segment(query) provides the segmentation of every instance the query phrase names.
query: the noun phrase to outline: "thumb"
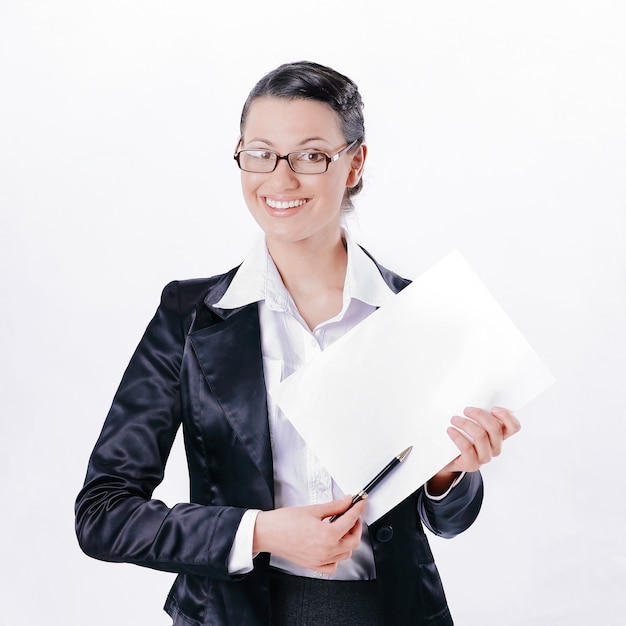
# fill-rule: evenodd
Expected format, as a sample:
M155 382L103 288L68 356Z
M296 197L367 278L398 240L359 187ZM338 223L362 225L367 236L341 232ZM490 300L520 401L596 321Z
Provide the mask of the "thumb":
M336 514L346 512L352 501L352 495L347 495L341 498L333 500L329 502L313 506L315 513L315 515L322 519L329 517Z

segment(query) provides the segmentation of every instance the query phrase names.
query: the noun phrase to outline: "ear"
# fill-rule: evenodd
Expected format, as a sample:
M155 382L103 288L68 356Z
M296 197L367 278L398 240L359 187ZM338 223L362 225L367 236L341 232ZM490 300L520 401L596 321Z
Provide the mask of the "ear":
M357 185L362 175L367 154L367 148L366 144L362 144L353 155L347 180L346 181L346 187L353 187Z

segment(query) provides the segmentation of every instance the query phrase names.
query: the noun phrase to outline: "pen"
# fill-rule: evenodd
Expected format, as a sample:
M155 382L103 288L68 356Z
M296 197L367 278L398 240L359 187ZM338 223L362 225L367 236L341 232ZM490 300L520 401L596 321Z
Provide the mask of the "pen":
M411 445L397 455L356 495L353 498L348 508L344 512L333 515L328 521L332 523L357 503L368 496L375 487L386 477L390 474L392 470L406 458L412 449Z

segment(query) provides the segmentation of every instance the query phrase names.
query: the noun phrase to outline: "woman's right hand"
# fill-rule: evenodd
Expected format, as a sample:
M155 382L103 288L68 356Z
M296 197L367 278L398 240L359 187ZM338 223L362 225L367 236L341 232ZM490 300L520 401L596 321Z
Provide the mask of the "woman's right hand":
M352 551L360 544L362 525L360 517L364 510L366 503L364 499L348 510L353 497L346 497L323 504L298 507L288 507L260 512L257 517L254 531L253 552L268 552L285 558L300 566L326 574L332 574L336 572L338 562L350 558ZM338 513L345 513L333 523L329 523L327 518Z

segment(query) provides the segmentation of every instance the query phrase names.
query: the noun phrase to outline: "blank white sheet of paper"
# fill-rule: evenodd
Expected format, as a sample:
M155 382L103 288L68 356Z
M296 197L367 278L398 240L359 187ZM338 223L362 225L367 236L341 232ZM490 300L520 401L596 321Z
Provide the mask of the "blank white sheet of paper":
M356 327L306 365L270 390L273 398L344 492L355 494L397 454L412 444L412 453L376 489L368 499L365 520L370 524L407 497L459 454L446 432L453 414L461 414L465 406L489 407L499 405L516 411L554 383L552 374L460 254L456 250L445 257Z

